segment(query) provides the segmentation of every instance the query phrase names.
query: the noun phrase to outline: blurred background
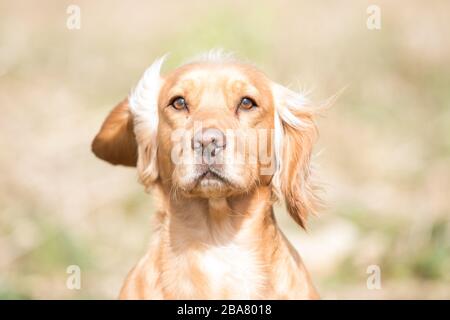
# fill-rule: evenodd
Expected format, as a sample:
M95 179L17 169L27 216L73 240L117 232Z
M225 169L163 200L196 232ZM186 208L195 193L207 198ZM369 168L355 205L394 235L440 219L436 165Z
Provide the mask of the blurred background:
M320 137L315 159L324 188L327 207L321 214L310 219L308 232L303 231L290 220L282 207L277 208L277 215L283 229L302 255L321 295L326 299L431 298L450 299L450 1L415 1L290 1L38 1L0 1L0 298L74 298L116 298L127 272L145 252L150 234L149 222L153 211L151 195L145 194L134 169L112 166L95 158L90 151L90 143L110 109L127 95L146 67L156 58L167 52L171 53L164 70L169 70L194 55L218 46L254 62L274 80L306 89L314 101L320 102L345 88L331 110L319 120ZM69 290L66 286L68 265L81 266L81 290ZM366 10L373 3L381 9L381 30L369 30L365 24L369 16ZM70 4L80 6L81 29L67 29L67 9ZM368 267L379 266L381 273L381 290L367 288Z

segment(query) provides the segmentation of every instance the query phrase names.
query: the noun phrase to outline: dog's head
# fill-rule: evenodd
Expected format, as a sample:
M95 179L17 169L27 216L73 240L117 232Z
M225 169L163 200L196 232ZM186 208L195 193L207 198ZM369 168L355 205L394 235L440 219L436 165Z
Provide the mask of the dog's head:
M209 57L187 64L162 77L159 72L164 59L157 60L147 70L128 99L116 106L106 119L92 146L93 151L98 157L111 163L137 167L141 181L147 188L159 183L172 192L180 193L187 197L226 197L251 192L261 185L272 186L276 196L285 198L288 211L297 223L303 226L307 213L315 211L316 199L310 176L310 159L312 146L317 134L313 118L313 112L303 96L273 82L251 65L241 63L228 58Z

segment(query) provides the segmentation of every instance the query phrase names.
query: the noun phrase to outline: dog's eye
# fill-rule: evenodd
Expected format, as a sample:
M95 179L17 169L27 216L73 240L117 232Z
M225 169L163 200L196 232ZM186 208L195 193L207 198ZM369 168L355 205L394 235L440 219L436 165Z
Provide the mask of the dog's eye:
M248 110L252 109L258 106L256 104L251 98L245 97L241 100L241 101L238 107L239 109Z
M182 97L176 97L171 101L170 105L175 109L178 110L182 110L187 109L187 104L184 98Z

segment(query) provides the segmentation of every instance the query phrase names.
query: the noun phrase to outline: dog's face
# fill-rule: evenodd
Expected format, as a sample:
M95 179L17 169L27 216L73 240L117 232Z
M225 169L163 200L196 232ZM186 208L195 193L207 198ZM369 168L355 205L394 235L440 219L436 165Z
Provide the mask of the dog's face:
M157 135L158 147L157 159L160 179L187 196L222 197L249 191L259 183L268 184L270 175L261 173L261 166L267 167L274 166L271 155L274 107L269 80L261 73L251 67L238 64L227 64L202 63L184 66L165 77L158 97L159 126Z
M93 150L96 155L114 164L137 165L141 182L147 187L161 183L169 192L180 193L187 197L224 197L251 192L260 185L272 185L276 194L285 198L289 212L299 224L303 225L304 219L308 211L313 211L315 200L310 180L309 159L316 132L311 111L302 96L269 80L265 75L251 66L231 61L205 61L187 64L162 77L158 74L163 60L157 60L146 72L129 98L117 106L107 118L93 143Z

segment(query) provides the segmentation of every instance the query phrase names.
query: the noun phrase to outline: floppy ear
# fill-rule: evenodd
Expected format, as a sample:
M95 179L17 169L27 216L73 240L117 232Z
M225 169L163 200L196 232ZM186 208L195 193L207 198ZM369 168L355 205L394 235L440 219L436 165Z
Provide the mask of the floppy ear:
M99 132L94 139L92 143L92 151L97 157L115 165L136 166L137 162L137 145L134 131L133 116L129 108L128 99L125 99L112 110L103 123Z
M320 201L315 192L317 188L312 182L310 161L313 145L317 137L317 130L314 120L314 110L307 106L307 102L304 96L275 83L272 88L275 107L275 132L274 137L275 153L275 157L277 161L277 168L273 178L273 186L278 197L284 197L287 209L292 218L301 226L305 228L307 218L308 214L316 212Z
M159 177L157 159L158 142L157 139L157 131L159 123L158 106L159 93L162 83L162 79L160 75L161 67L165 59L165 55L155 61L145 72L132 92L129 97L130 110L134 118L134 132L136 136L138 151L137 167L140 182L148 189Z

